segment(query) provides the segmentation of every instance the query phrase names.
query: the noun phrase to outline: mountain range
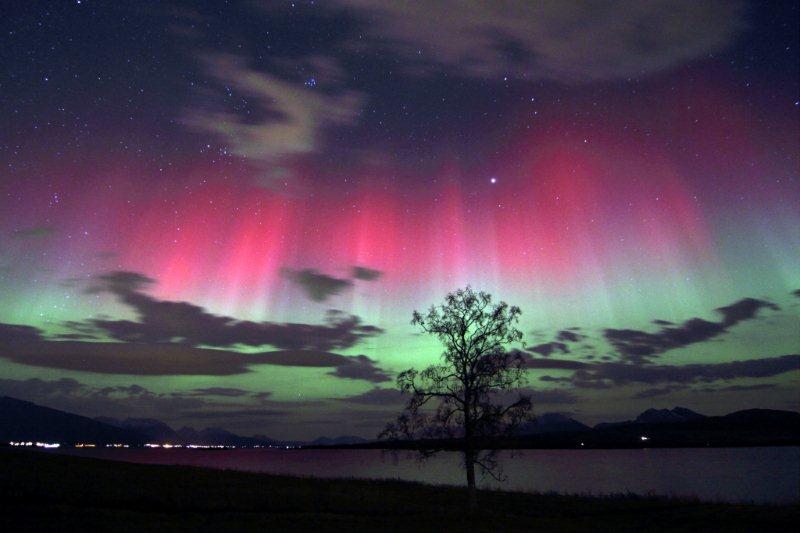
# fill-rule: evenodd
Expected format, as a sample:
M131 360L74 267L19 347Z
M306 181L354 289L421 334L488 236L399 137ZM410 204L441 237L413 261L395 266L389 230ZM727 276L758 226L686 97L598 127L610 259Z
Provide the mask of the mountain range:
M633 420L597 424L593 428L560 413L545 413L520 428L515 438L501 442L503 447L561 448L596 447L670 446L732 446L770 444L800 444L800 412L754 409L735 412L724 416L705 416L683 407L670 409L648 409ZM185 427L175 430L162 421L146 418L128 418L123 420L107 417L90 418L8 397L0 397L0 443L5 444L11 441L57 442L66 445L89 443L100 445L122 443L136 446L148 443L192 444L218 446L252 447L256 446L381 447L387 443L371 441L355 436L321 437L309 442L275 440L263 435L249 437L241 436L220 428L197 429Z

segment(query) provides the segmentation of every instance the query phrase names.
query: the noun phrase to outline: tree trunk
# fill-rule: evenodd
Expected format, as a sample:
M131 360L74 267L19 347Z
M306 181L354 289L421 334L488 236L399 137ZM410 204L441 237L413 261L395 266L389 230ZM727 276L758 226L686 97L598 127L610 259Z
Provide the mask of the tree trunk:
M467 479L469 506L472 511L477 507L477 496L475 476L475 451L469 448L465 450L465 464Z
M467 482L469 503L469 507L472 512L477 506L477 496L475 478L475 471L476 453L473 444L473 426L471 394L469 388L466 388L465 393L464 428L465 432L464 437L464 452L465 466L467 477Z

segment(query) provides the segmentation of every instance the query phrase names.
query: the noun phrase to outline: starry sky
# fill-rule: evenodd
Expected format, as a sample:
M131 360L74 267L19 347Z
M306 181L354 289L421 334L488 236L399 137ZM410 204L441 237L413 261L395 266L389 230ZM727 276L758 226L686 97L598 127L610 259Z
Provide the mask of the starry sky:
M3 4L0 35L0 393L91 416L156 417L174 426L221 427L243 434L302 439L342 433L373 437L403 404L393 384L399 370L436 363L441 347L410 326L411 312L441 301L447 292L468 284L522 308L523 343L535 413L563 412L587 423L630 418L648 407L686 406L709 415L756 407L800 410L800 15L797 2L689 1L549 2L431 0L427 2L366 0L202 2L29 1Z

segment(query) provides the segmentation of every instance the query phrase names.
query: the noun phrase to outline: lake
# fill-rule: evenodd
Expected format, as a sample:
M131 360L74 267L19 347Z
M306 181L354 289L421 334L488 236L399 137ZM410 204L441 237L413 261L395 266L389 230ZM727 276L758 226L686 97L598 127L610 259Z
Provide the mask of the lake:
M599 495L630 492L638 494L695 497L708 501L774 503L800 502L800 447L759 447L755 448L707 448L596 450L529 450L501 453L500 459L508 480L500 484L487 476L479 480L480 487L499 487L509 490ZM58 453L150 464L177 464L298 476L400 479L440 484L463 485L464 477L459 454L451 452L441 453L419 465L413 455L403 452L398 456L378 450L296 450L262 449L212 450L164 449L64 449Z

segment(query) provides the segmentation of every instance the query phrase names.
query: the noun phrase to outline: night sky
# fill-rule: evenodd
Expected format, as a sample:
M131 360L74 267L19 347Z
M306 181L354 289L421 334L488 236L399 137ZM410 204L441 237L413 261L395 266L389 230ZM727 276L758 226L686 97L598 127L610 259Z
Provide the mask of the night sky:
M710 415L753 407L800 410L800 12L796 2L674 1L567 2L342 0L282 2L28 1L0 5L0 393L89 416L155 417L175 426L214 427L284 439L349 434L373 437L402 405L393 383L396 372L437 362L440 346L410 326L411 312L441 301L447 292L469 284L520 307L535 413L562 412L588 423L629 418L648 407L685 406Z

